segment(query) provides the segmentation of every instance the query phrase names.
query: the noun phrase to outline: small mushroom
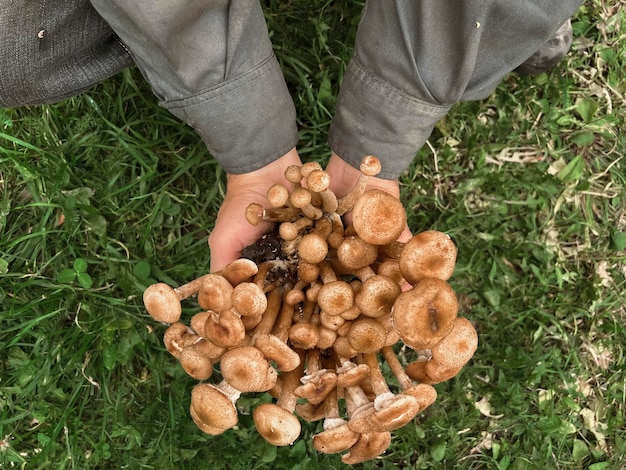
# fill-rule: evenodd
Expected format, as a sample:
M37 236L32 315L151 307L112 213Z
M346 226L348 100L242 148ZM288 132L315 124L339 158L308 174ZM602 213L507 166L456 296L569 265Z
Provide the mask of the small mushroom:
M376 274L363 281L360 291L355 298L355 302L362 314L373 318L377 318L391 313L394 303L402 291L401 286L389 277Z
M240 316L231 308L220 313L212 312L205 323L203 336L219 346L227 348L236 346L244 342L246 330Z
M392 372L398 381L403 393L415 397L419 405L419 413L435 402L437 395L436 389L431 385L423 383L414 383L407 373L406 373L392 347L386 346L381 351Z
M338 207L338 203L337 198L333 192L328 189L330 185L330 175L325 171L321 169L311 171L306 177L307 187L315 193L320 195L322 202L322 211L327 214L335 213Z
M355 431L363 433L373 431L378 432L391 431L402 427L414 418L420 410L420 406L415 397L405 394L396 395L392 393L386 383L379 366L376 353L363 354L364 363L370 368L370 382L376 396L374 400L374 407L367 410L350 419L349 426Z
M366 242L357 236L350 236L344 238L340 245L338 246L336 255L339 262L347 269L351 272L355 272L362 268L370 265L374 263L378 256L378 246Z
M396 240L402 233L406 226L406 212L400 200L394 196L381 190L375 189L370 189L363 194L356 203L352 212L352 222L354 229L360 238L366 242L375 245L384 245Z
M422 279L427 278L437 278L446 281L450 278L453 273L455 265L457 253L457 249L451 238L446 234L442 232L432 230L419 233L412 237L405 245L399 258L399 264L400 270L403 276L410 284L414 285Z
M299 398L305 399L310 403L314 405L321 403L332 390L335 389L337 381L337 374L332 370L326 369L321 366L320 350L316 348L307 351L307 366L305 374L300 380L302 384L297 387L294 392Z
M320 338L319 328L311 322L312 317L318 308L316 302L305 301L300 318L290 327L288 335L290 341L293 346L299 349L308 350L315 348Z
M355 294L351 286L348 282L342 280L338 280L334 272L328 263L319 263L320 269L320 275L324 284L320 289L316 300L322 311L332 315L339 315L347 310L354 305Z
M297 397L294 393L295 388L299 385L299 380L303 372L302 364L295 369L281 374L282 380L282 388L280 396L276 403L265 403L256 407L253 412L253 419L258 432L269 443L276 446L283 446L290 445L299 437L301 430L300 422L294 413L297 401Z
M230 349L223 354L220 364L222 375L226 381L239 390L243 392L264 392L269 390L275 386L278 374L260 350L253 346L243 345Z
M411 378L420 382L430 384L435 384L448 380L457 375L462 368L471 358L477 349L478 341L477 333L469 320L463 317L458 317L455 321L451 332L436 345L432 349L432 359L426 362L416 361L408 365L406 371Z
M169 353L173 356L178 359L187 341L190 336L199 337L194 331L181 322L175 322L170 325L165 332L163 338L164 345ZM192 341L196 341L195 337Z
M211 435L218 435L235 426L238 421L238 415L235 403L240 395L240 391L236 390L225 381L217 385L205 383L201 383L194 386L191 393L191 398L190 413L193 420L200 430Z
M289 192L288 188L281 184L277 183L274 184L268 189L266 197L269 203L273 208L277 208L285 206L289 200Z
M219 313L232 307L232 300L233 286L229 283L227 279L220 275L214 274L209 274L202 277L202 282L198 294L198 303L203 310L211 310Z
M380 173L382 168L379 160L374 156L366 156L361 161L359 170L360 169L361 174L354 188L346 195L339 199L338 203L337 214L341 216L353 210L354 206L360 197L365 191L367 182L370 176L374 176Z
M197 380L202 381L207 379L212 375L213 369L213 361L198 348L193 344L184 347L179 356L180 364L188 375Z
M197 293L203 281L203 276L177 288L173 288L165 283L156 283L149 286L143 293L143 301L146 309L153 319L160 322L171 324L176 322L180 319L182 312L181 301Z
M389 448L391 441L391 432L369 432L360 434L357 441L341 459L344 464L351 465L355 465L375 458L381 455Z
M391 434L388 430L384 432L371 432L361 433L357 441L342 458L343 463L352 465L376 458L387 450L391 442ZM364 410L370 409L368 407L364 408L355 401L353 395L346 394L345 398L348 415L351 420Z
M378 351L385 345L387 337L387 332L384 326L374 318L361 316L352 323L347 335L347 338L352 348L359 353L374 353Z
M232 286L236 286L242 282L249 281L258 271L258 267L254 261L246 258L240 258L233 261L227 265L220 271L215 273L220 275L226 279Z
M325 412L325 416L323 426L323 431L313 436L312 440L314 448L322 453L331 454L342 452L349 449L356 443L359 438L359 433L352 431L348 426L348 422L339 415L339 410L337 390L334 387L324 400L323 404Z
M252 282L242 282L232 289L231 300L233 309L241 316L247 316L256 317L262 315L267 307L267 298L262 289L256 284Z

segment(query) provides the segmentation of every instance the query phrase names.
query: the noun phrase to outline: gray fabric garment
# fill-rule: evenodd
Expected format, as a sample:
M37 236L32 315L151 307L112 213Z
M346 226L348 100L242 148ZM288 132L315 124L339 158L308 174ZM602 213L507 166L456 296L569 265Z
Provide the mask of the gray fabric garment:
M396 178L410 165L420 147L424 144L436 123L452 105L460 101L479 100L488 96L504 77L544 44L575 11L581 4L580 0L510 2L497 0L439 0L435 1L397 0L369 0L359 27L354 55L339 94L336 112L329 131L329 141L331 149L356 168L364 155L377 155L384 166L380 177Z
M522 75L536 75L549 70L558 64L567 54L571 46L573 39L573 29L569 18L544 45L540 48L530 57L523 62L519 67L514 71Z
M502 78L538 50L576 10L583 0L537 0L518 2L503 0L368 0L359 29L355 50L338 98L336 114L328 133L331 148L356 168L364 155L375 154L382 160L384 178L395 178L407 168L439 119L458 101L483 99L493 91ZM125 44L164 107L196 129L215 158L230 174L256 170L281 156L298 143L294 106L273 53L260 3L256 0L92 0L92 4ZM2 48L0 98L5 105L57 99L77 93L129 63L127 55L104 22L82 1L35 2L22 0L0 2L0 44ZM36 34L43 29L47 30L41 39Z
M62 0L44 1L22 0L2 0L0 4L0 106L9 107L22 105L52 103L77 94L120 71L132 63L130 56L105 21L100 17L87 0Z
M272 48L262 10L258 0L121 0L115 1L93 0L94 5L127 45L140 69L165 107L196 129L212 154L229 173L243 173L255 170L277 159L296 145L298 138L295 108Z

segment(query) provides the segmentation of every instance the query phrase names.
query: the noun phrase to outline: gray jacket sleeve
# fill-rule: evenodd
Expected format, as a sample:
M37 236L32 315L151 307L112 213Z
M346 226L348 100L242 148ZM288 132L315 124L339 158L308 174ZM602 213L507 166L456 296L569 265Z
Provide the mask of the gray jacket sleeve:
M262 9L258 0L120 0L114 1L92 0L92 4L127 46L136 63L164 107L194 128L203 139L209 150L228 173L243 173L255 170L273 161L295 146L298 140L295 110L281 71L272 50Z
M516 68L544 44L551 36L580 6L581 0L530 0L518 2L498 0L369 0L360 23L354 53L339 92L336 113L329 132L329 142L332 150L356 168L363 156L373 154L381 159L383 166L382 178L396 178L407 168L432 131L437 121L445 115L452 105L460 101L484 99L492 92L505 75Z

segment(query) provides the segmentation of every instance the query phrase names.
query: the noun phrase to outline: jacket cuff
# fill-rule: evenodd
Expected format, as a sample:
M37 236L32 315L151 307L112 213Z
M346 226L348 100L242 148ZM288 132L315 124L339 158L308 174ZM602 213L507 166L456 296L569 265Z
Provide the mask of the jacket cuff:
M366 70L353 58L349 65L338 96L337 109L329 130L329 145L342 159L358 169L362 157L369 155L376 155L382 163L382 171L377 177L392 179L398 178L409 166L419 150L431 133L437 121L446 115L452 105L436 105L411 96L395 88Z
M245 173L256 170L279 158L296 145L298 138L295 108L279 65L273 54L251 70L243 75L192 95L183 98L162 101L161 105L194 128L201 137L212 155L228 173L236 174Z

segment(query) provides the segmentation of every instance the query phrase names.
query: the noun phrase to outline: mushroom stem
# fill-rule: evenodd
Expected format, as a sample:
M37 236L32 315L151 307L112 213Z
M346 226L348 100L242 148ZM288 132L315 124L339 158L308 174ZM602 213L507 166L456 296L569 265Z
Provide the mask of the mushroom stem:
M335 372L322 367L320 350L316 348L307 351L306 356L307 357L306 374L299 380L303 383L295 389L295 393L298 397L303 398L314 405L321 403L326 397L330 393L336 388L337 376Z
M415 397L419 405L419 409L418 413L421 412L429 406L436 400L437 394L436 390L432 385L420 383L414 383L402 366L392 347L387 346L382 349L383 356L397 380L402 390L402 393Z
M323 425L323 431L313 436L313 446L320 452L330 454L341 452L349 449L356 443L359 438L359 434L351 430L347 425L348 422L339 416L339 409L337 389L335 387L325 399L323 404L325 412L325 417Z
M267 306L262 316L261 322L255 327L250 344L254 346L254 343L259 336L270 333L275 324L281 307L282 297L282 289L275 289L270 291L267 297Z
M417 399L409 395L395 395L389 390L379 366L376 353L363 354L363 361L370 369L370 383L376 396L374 400L374 407L362 412L350 420L349 425L352 430L359 432L377 431L378 432L395 430L405 425L415 417L420 409Z
M312 191L320 196L322 203L322 209L325 214L332 214L338 209L338 201L336 195L329 189L330 183L330 176L325 170L320 169L310 172L306 177L307 187Z
M341 216L351 211L359 198L365 191L368 179L368 177L377 175L381 170L380 162L375 156L366 156L361 160L360 169L361 173L355 187L347 194L338 200L337 214Z
M306 301L305 300L300 318L290 327L288 335L292 345L299 349L308 350L313 349L319 341L320 337L319 329L311 321L313 315L318 308L316 302Z

